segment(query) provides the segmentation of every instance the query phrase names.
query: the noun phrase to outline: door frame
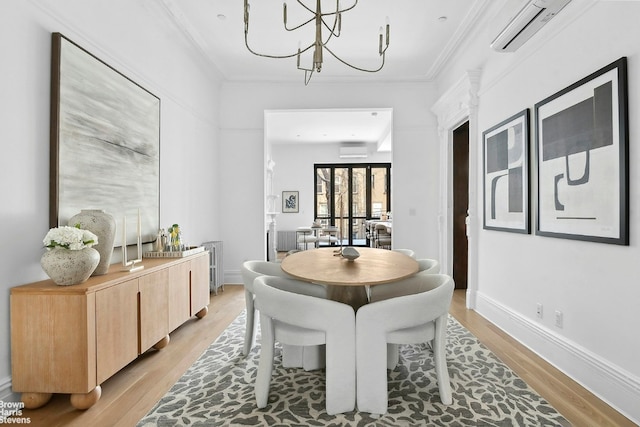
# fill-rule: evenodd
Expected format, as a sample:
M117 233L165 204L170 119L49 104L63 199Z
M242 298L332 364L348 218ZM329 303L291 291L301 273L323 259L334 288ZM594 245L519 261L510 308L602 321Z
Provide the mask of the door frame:
M444 93L433 106L431 110L437 117L438 123L440 167L439 176L440 190L438 220L439 224L439 243L441 267L441 272L452 275L453 269L453 222L452 218L453 194L453 131L466 121L469 121L469 206L466 220L468 245L468 266L467 270L468 282L466 301L467 308L475 308L476 303L478 268L478 218L477 185L479 181L478 172L478 145L476 141L478 133L478 90L481 74L480 70L470 70L465 73L462 78Z

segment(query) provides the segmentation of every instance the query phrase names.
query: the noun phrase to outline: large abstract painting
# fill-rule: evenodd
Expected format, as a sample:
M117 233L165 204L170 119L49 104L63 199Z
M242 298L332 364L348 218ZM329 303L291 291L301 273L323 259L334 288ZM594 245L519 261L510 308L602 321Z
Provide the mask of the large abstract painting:
M538 171L538 200L536 234L546 236L627 245L629 240L628 219L628 138L626 58L622 58L536 104L536 152Z
M530 228L529 201L529 164L528 160L529 142L529 110L526 109L483 132L484 192L484 215L483 228L488 229L522 233L529 233Z
M69 218L84 209L103 209L115 217L119 230L126 215L129 223L126 241L130 244L136 242L138 209L141 217L142 242L150 242L156 238L159 223L160 99L60 34L54 32L52 40L51 157L50 226L66 225ZM116 247L122 244L122 233L116 233Z

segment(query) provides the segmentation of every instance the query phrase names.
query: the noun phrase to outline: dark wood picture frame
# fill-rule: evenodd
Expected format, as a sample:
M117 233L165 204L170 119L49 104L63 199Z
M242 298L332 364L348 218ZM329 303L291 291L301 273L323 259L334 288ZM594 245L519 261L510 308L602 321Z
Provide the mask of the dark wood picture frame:
M50 162L50 226L67 225L68 220L82 209L101 209L113 215L119 228L127 215L132 223L140 210L143 243L155 241L159 227L160 187L160 99L127 77L59 33L52 33ZM135 243L137 236L136 227L127 227L127 243ZM116 233L116 246L122 245L122 233Z
M483 229L530 234L530 213L529 206L530 196L529 173L529 152L530 146L529 129L530 109L525 109L483 132L483 187L484 191L483 206Z
M628 107L627 58L623 57L540 102L535 105L536 153L538 188L536 235L622 245L629 245Z

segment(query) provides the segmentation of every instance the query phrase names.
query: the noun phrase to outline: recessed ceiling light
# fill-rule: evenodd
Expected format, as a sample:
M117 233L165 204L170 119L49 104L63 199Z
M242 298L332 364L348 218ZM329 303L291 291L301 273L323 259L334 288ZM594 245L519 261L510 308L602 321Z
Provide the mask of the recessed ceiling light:
M375 117L379 114L378 113L374 111L374 112L371 113L372 116Z
M447 19L447 16L440 16L438 19L439 22L443 22L447 21L448 17Z
M226 15L222 14L218 14L217 17L219 20L224 21L226 19Z

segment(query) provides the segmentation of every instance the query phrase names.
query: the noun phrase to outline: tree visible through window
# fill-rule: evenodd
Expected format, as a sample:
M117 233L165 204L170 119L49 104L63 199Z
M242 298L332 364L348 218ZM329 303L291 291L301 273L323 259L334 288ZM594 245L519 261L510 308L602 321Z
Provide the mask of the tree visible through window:
M389 211L391 194L390 193L390 163L362 163L358 164L314 164L316 190L314 216L324 226L338 226L340 237L344 245L367 246L364 222L368 219L380 218L381 214Z

